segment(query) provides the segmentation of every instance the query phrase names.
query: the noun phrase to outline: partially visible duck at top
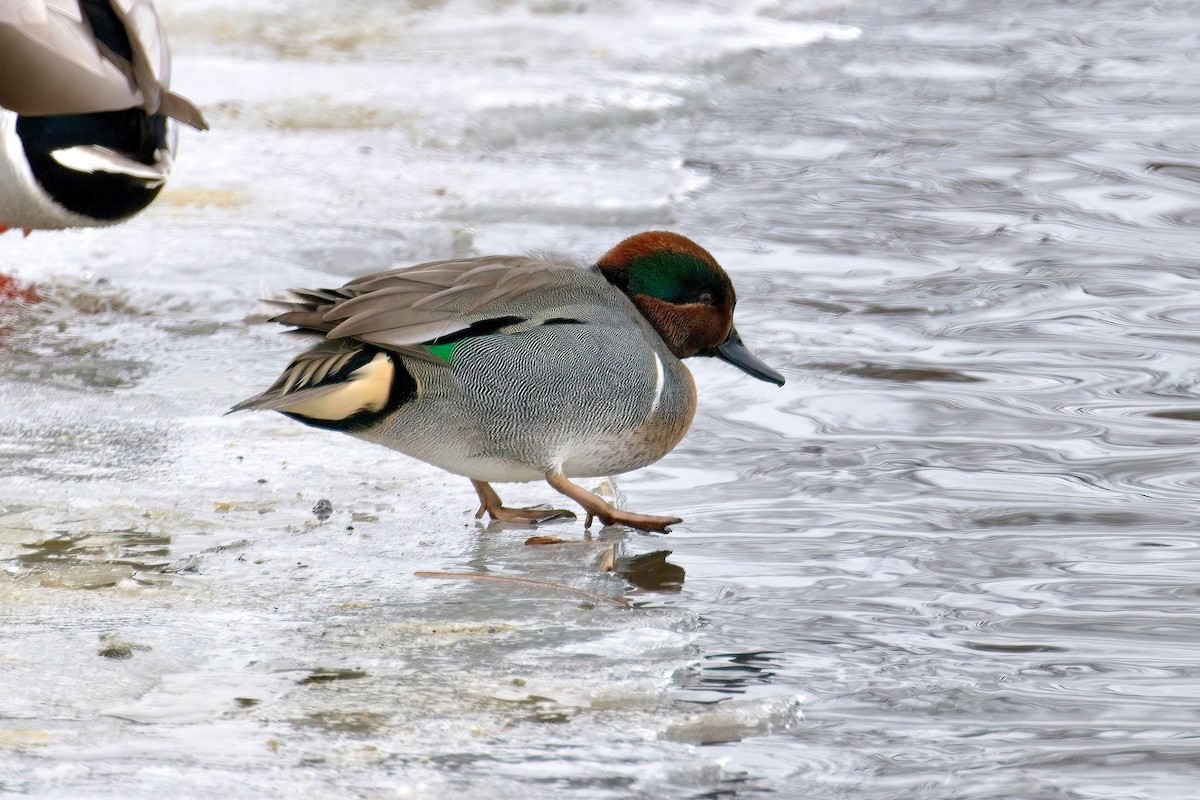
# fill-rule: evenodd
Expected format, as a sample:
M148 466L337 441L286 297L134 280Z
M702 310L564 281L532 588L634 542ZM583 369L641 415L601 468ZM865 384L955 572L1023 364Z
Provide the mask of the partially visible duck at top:
M170 91L170 53L152 0L5 0L0 3L0 229L55 229L116 224L140 212L157 196L171 170L174 147L172 118L199 130L208 129L202 113L193 103Z
M651 230L624 240L591 265L561 256L492 256L427 263L365 276L336 289L294 290L296 302L275 301L289 310L273 319L320 338L314 347L296 357L272 386L231 410L273 410L311 426L338 431L385 446L470 479L481 502L475 517L530 524L572 514L564 509L506 507L490 483L543 480L585 508L587 519L661 532L680 518L635 513L616 508L570 479L614 475L647 466L670 452L689 429L696 406L695 383L681 358L714 356L761 380L782 385L785 378L748 351L733 324L735 293L729 277L705 249L679 234Z

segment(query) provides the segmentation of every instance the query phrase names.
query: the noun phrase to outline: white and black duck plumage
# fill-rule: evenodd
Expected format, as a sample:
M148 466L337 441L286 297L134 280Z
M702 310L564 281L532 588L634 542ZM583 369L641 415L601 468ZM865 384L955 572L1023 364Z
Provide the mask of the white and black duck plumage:
M173 156L172 118L200 130L208 129L201 111L188 100L169 91L171 54L151 0L0 0L0 232L6 228L49 229L115 224L141 211L157 196L169 174Z

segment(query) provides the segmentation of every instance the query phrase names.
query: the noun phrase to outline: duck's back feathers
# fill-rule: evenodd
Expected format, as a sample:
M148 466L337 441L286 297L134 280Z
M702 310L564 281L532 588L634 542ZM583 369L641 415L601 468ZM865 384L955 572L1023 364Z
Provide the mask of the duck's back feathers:
M627 317L634 309L595 272L565 259L501 256L428 263L366 276L337 289L292 290L297 301L283 304L288 310L273 320L326 336L329 340L354 339L425 360L433 360L427 346L447 343L462 337L489 333L527 323L537 326L553 316L561 317L575 307L581 313L620 309Z

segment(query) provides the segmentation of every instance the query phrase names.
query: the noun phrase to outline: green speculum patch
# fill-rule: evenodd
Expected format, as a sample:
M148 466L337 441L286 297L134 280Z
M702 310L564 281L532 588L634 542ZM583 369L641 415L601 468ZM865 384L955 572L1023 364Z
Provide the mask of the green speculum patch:
M449 364L453 356L453 351L462 340L454 342L427 346L428 351L435 357Z
M452 357L455 346L468 339L475 338L492 334L508 326L524 322L526 318L515 316L503 316L476 321L465 328L443 337L439 337L428 342L425 346L429 352L437 358L449 363Z

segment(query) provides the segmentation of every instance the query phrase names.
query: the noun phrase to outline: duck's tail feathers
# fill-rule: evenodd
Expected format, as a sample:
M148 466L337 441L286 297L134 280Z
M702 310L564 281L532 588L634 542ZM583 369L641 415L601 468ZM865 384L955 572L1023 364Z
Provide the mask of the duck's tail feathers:
M390 354L376 348L343 340L325 341L296 357L268 389L233 406L228 413L246 410L271 410L324 420L345 419L364 412L378 412L391 402L397 366Z
M341 320L329 321L325 319L326 312L335 305L356 295L341 289L289 289L295 299L267 299L263 301L285 311L269 319L269 321L293 327L303 332L318 333L327 333Z
M301 413L304 408L313 403L319 403L321 399L342 389L338 384L314 387L289 393L283 393L274 386L260 394L239 402L228 410L226 414L242 411L277 411L285 413Z

